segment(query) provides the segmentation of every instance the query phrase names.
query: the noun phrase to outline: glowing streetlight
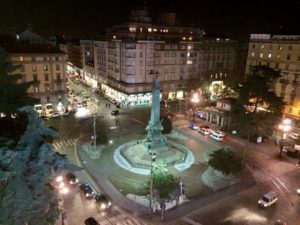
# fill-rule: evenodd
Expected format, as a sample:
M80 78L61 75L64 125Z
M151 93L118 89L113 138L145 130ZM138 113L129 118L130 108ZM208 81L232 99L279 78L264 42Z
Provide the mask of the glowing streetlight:
M290 131L292 127L291 124L291 120L287 118L286 118L281 122L282 123L278 125L278 129L282 131L282 138L280 148L280 156L281 156L283 148L283 142L285 138L286 140L286 133Z
M198 93L194 93L191 99L191 102L195 103L199 103L199 94Z
M63 181L63 177L62 176L58 176L57 178L56 176L56 182L62 182Z

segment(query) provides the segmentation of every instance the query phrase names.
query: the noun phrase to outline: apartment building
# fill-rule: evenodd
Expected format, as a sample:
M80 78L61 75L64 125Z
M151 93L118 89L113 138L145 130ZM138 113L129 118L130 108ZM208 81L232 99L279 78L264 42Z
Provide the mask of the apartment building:
M190 82L197 82L205 92L210 91L215 96L224 86L224 81L229 80L232 75L235 68L237 42L225 38L203 38L205 33L200 29L193 27L188 27L176 26L175 17L173 13L162 14L158 23L152 23L150 18L144 10L132 11L131 21L108 29L104 40L81 40L81 45L83 61L83 71L85 80L91 84L94 88L99 88L102 93L115 100L127 104L137 104L146 103L151 101L151 90L154 77L159 76L163 98L170 99L182 99L187 97L190 91Z
M249 44L246 73L249 71L249 66L254 65L266 65L274 69L280 70L282 77L278 79L275 85L275 90L278 96L282 96L286 104L284 111L284 115L296 119L300 119L300 35L282 35L260 34L251 34Z
M76 41L69 41L65 43L60 43L58 48L67 54L67 62L68 60L67 66L67 70L70 75L82 76L83 72L82 55L81 50L80 41L74 40Z
M10 54L12 63L16 65L20 65L20 68L14 72L21 74L23 82L33 81L33 85L28 90L29 95L39 99L41 106L46 113L46 109L53 111L63 111L67 105L66 95L67 91L66 84L66 59L65 61L66 54L55 47L51 45L45 44L14 43L5 45L0 45Z

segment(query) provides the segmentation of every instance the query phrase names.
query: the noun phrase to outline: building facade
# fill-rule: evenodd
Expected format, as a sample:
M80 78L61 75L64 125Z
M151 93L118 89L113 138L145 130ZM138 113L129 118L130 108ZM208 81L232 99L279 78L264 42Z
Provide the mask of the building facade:
M4 49L10 54L12 63L21 66L15 72L22 75L22 82L27 82L32 81L33 83L28 90L29 95L40 100L41 107L45 110L47 104L49 109L61 111L67 107L67 103L66 96L67 98L66 75L66 54L53 46L45 45L16 44L9 46L4 46Z
M247 61L246 73L249 73L249 67L255 65L264 65L280 71L282 76L275 84L275 90L277 95L282 97L286 105L284 109L284 115L294 118L298 120L300 119L300 35L282 35L260 34L251 34L250 38Z
M204 91L214 91L217 93L223 88L225 80L230 79L235 68L236 56L236 42L229 39L216 38L212 39L207 39L203 38L205 33L200 29L193 27L186 27L176 26L175 14L162 14L160 17L160 23L154 24L148 16L146 12L142 10L132 11L131 22L120 25L107 30L106 36L106 40L81 40L81 45L83 61L83 71L85 80L97 89L98 87L103 94L119 102L123 102L126 104L136 104L147 103L151 101L151 91L153 79L158 75L160 80L162 93L162 97L168 99L182 99L186 98L191 90L191 83L197 82L199 88L201 84Z
M68 63L67 64L67 72L71 75L79 76L82 77L83 73L82 54L81 50L80 41L71 41L64 43L60 43L59 46L60 50L61 50L67 54L66 58L67 58Z

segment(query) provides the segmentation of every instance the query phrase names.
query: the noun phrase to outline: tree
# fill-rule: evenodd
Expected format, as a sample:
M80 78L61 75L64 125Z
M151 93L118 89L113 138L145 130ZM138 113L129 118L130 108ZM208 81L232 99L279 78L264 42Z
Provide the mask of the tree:
M234 152L231 149L227 148L222 148L215 151L210 154L210 158L208 162L209 165L215 169L220 171L227 175L231 174L232 173L234 174L238 172L242 169L242 159Z
M168 199L170 198L169 195L177 186L178 188L177 182L175 178L168 170L166 165L162 163L158 163L153 165L153 189L157 191L159 199Z
M20 137L24 132L26 128L27 124L27 115L19 111L18 112L18 108L28 105L33 105L37 100L28 96L27 90L32 83L28 82L18 83L18 81L22 76L19 74L12 74L19 66L12 65L10 59L9 55L0 47L0 113L3 113L7 116L3 117L0 117L0 139L8 141L0 142L0 146L3 146L9 143L9 145L14 144L18 141Z
M64 156L54 152L51 145L46 140L50 137L57 137L58 133L44 126L43 121L34 111L31 106L20 109L24 112L28 114L28 125L26 131L18 143L14 148L10 148L4 147L0 148L0 224L13 225L36 224L54 224L58 218L61 208L61 201L59 196L52 184L52 180L54 175L65 170L69 170L74 171L79 169L77 166L70 164Z
M0 112L9 115L16 113L18 108L29 105L32 105L37 102L37 99L28 96L27 90L33 82L18 82L22 77L22 75L13 72L20 67L11 63L9 55L0 47Z
M247 79L241 84L234 88L238 95L238 97L232 106L232 120L233 118L232 126L237 130L239 130L242 135L246 136L246 133L251 131L251 135L265 135L267 136L271 134L275 125L281 120L284 103L282 97L277 96L274 91L274 83L280 76L280 71L264 66L251 66Z
M171 133L172 129L173 129L172 124L172 122L168 117L164 116L161 118L161 123L163 127L164 128L162 132L163 134L167 134Z

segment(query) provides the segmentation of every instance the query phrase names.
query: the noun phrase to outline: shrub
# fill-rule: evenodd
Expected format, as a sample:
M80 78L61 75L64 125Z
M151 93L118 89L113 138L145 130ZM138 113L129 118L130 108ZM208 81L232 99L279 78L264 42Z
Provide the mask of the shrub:
M222 148L215 151L210 154L210 158L208 162L209 165L215 169L220 171L227 175L231 174L232 173L234 174L238 172L242 169L242 160L240 156L239 156L229 148Z

